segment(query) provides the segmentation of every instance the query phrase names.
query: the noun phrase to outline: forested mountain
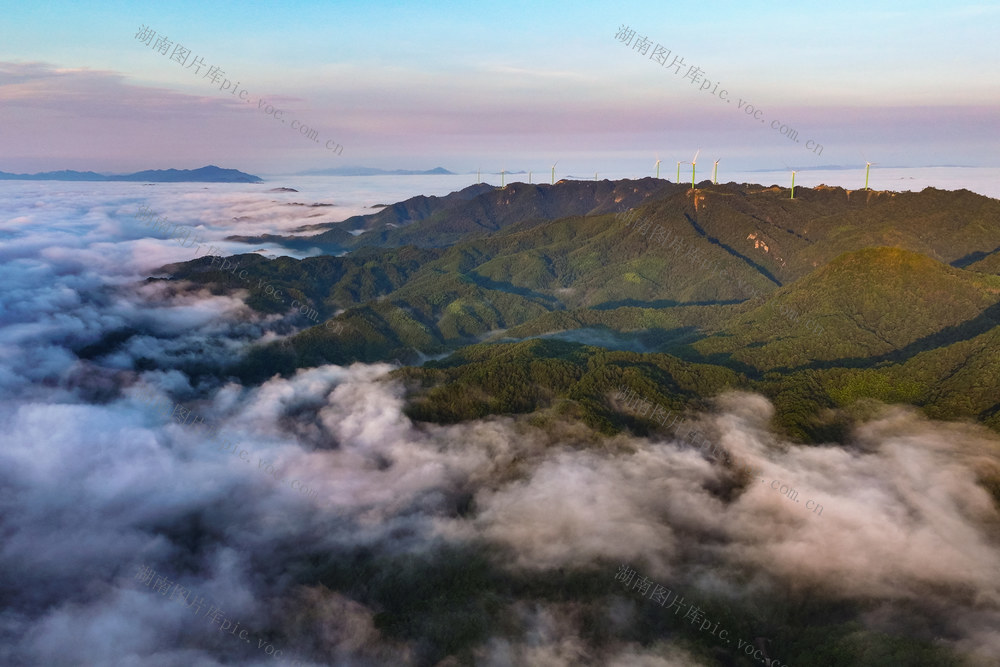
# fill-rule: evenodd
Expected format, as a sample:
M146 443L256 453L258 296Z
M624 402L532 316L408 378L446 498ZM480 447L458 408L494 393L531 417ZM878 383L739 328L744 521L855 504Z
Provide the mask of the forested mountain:
M231 372L251 381L328 362L392 360L414 363L455 352L448 360L404 371L414 381L413 415L448 422L477 416L546 409L566 401L585 419L604 428L645 428L611 413L608 392L625 374L676 407L721 390L718 381L674 393L667 390L684 364L698 364L700 375L715 367L727 383L756 389L772 397L780 410L775 420L793 436L805 440L836 437L850 420L850 407L863 399L913 403L937 418L978 420L1000 429L1000 202L965 191L901 193L799 187L793 200L786 190L743 184L685 186L645 178L638 181L560 182L555 185L472 186L446 197L417 197L338 224L307 240L312 246L344 248L347 229L366 229L346 256L267 260L254 254L234 257L249 274L242 282L220 270L221 262L209 257L163 268L173 281L207 286L218 294L248 288L248 305L261 312L286 314L293 298L339 325L308 327L282 344L259 345ZM515 341L554 335L563 341L540 347ZM262 293L266 284L289 296L283 303Z
M516 223L540 222L575 215L595 215L638 205L655 194L683 188L650 178L638 180L583 182L561 181L554 185L516 183L500 188L487 184L473 185L443 197L419 196L382 208L379 212L363 216L353 216L341 222L315 225L305 229L327 230L320 234L307 237L258 236L250 237L235 236L230 239L256 243L263 241L284 242L291 247L319 247L332 253L363 246L395 246L409 244L425 247L442 247L476 236L481 236ZM364 230L364 234L355 237L346 232Z

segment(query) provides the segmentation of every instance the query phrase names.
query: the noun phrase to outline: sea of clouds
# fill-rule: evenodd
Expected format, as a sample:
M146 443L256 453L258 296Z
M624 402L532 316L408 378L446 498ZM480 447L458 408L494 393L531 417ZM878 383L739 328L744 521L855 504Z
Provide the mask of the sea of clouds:
M404 387L388 376L392 364L328 365L252 386L184 372L191 362L225 365L255 343L273 338L283 316L255 314L237 298L143 282L161 264L186 259L191 250L143 234L132 213L143 204L182 224L202 225L220 240L225 234L295 228L315 209L283 205L296 197L247 186L168 185L94 184L0 183L0 517L0 665L264 665L297 659L312 665L436 664L442 648L388 630L380 620L387 583L410 562L455 569L455 553L468 553L504 577L527 578L572 571L610 581L619 562L700 595L729 596L736 602L793 596L867 602L872 610L864 621L871 630L917 635L926 624L942 642L983 658L1000 654L1000 513L979 480L1000 470L999 439L978 426L930 422L907 408L892 408L858 429L850 446L804 447L785 441L768 428L773 407L761 396L736 392L717 398L713 411L698 417L701 429L769 479L785 480L825 508L819 517L762 484L744 482L691 447L668 439L601 436L575 421L539 427L506 417L446 426L413 423L404 413ZM703 665L669 640L645 646L627 637L645 602L624 594L563 600L526 593L497 596L503 620L475 650L482 665ZM135 580L142 565L167 575L284 651L279 659L241 642ZM252 453L248 462L207 442L204 428L175 423L140 397L150 393L185 404ZM318 492L308 497L259 469L260 458ZM617 638L594 644L585 626L596 614ZM100 354L80 352L104 340ZM106 336L125 331L113 345ZM344 572L365 574L347 582Z

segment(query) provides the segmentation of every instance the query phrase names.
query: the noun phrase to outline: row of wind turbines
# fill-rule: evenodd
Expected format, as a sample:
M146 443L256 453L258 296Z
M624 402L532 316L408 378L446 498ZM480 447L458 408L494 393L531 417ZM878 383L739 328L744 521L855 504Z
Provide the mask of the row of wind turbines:
M700 153L699 148L691 162L677 162L677 182L680 182L680 168L681 164L692 164L692 188L695 184L696 162L697 158ZM717 184L717 175L719 159L716 159L714 165L713 184ZM662 161L658 157L655 164L656 170L656 178L659 179L660 165ZM554 180L555 168L558 163L558 159L551 167L551 184L554 184ZM505 168L500 171L501 179L501 187L505 187L505 175L506 171ZM481 183L481 168L477 170L477 183ZM528 171L528 182L530 185L532 172ZM599 173L595 172L595 182Z
M551 167L551 184L554 184L554 177L555 167L558 163L558 159ZM506 171L504 167L500 172L501 176L501 187L505 187L504 183ZM477 171L477 184L481 182L481 167ZM528 175L528 183L531 184L531 179L532 171L529 170ZM597 172L595 172L595 180L597 180Z
M698 149L691 162L683 161L677 161L677 169L676 182L680 183L680 168L682 164L692 164L692 187L695 187L696 173L696 164L697 158L700 153L700 149ZM718 163L721 161L717 158L714 162L713 180L713 184L717 184ZM657 154L657 158L655 163L656 171L656 178L659 179L660 164L662 163Z
M690 162L686 161L677 161L677 167L676 182L680 183L680 168L682 164L691 164L692 169L691 185L694 189L696 181L696 163L700 152L699 148ZM869 190L869 183L870 167L878 164L866 160L865 184L864 189ZM712 183L717 185L718 165L721 159L715 159L714 164ZM790 198L794 199L795 180L796 170L791 170L791 187ZM657 154L655 164L655 170L656 178L660 179L660 165L662 161ZM555 175L555 168L558 163L558 159L551 167L551 184L554 185ZM505 175L506 171L505 168L500 171L501 177L501 187L505 187ZM477 183L481 183L481 169L477 169ZM528 171L528 182L530 185L532 172ZM595 172L595 182L597 179L599 173Z
M680 183L680 168L682 164L691 164L692 168L692 178L691 183L693 188L695 187L696 177L696 162L697 158L700 153L700 149L698 149L691 161L677 161L677 169L676 182ZM864 190L870 190L869 185L870 167L878 164L866 160L865 183ZM795 178L796 170L791 170L791 185L790 198L794 199ZM718 166L720 159L714 160L714 166L712 182L717 185L717 180ZM659 179L659 172L661 161L658 156L655 163L656 171L656 178Z

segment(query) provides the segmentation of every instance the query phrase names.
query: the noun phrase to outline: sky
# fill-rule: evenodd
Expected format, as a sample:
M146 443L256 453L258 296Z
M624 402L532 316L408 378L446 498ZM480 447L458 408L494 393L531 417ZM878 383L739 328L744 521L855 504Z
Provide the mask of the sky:
M996 166L1000 142L1000 5L934 2L742 3L504 3L292 2L248 8L244 3L4 2L0 6L0 171L21 172L74 169L121 173L154 168L196 168L210 163L262 175L347 166L424 169L442 166L453 171L548 170L554 162L575 173L652 167L661 158L665 178L697 152L737 169L798 168L875 163L888 166L943 165ZM657 45L670 52L664 65L652 58ZM147 45L136 36L143 28L156 32ZM624 28L636 31L630 43L615 36ZM154 49L158 38L169 40L166 54ZM222 70L212 84L209 67ZM645 53L636 40L650 40Z

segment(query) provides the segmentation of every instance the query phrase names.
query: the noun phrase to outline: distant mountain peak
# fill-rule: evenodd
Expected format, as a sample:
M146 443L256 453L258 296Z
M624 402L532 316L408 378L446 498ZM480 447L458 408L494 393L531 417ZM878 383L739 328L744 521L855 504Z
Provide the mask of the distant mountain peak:
M223 169L213 164L193 170L168 169L164 170L147 170L124 175L108 174L101 174L91 171L82 172L73 170L66 170L25 174L16 174L0 171L0 180L38 180L83 181L142 182L212 182L235 183L264 183L263 178L233 169Z

